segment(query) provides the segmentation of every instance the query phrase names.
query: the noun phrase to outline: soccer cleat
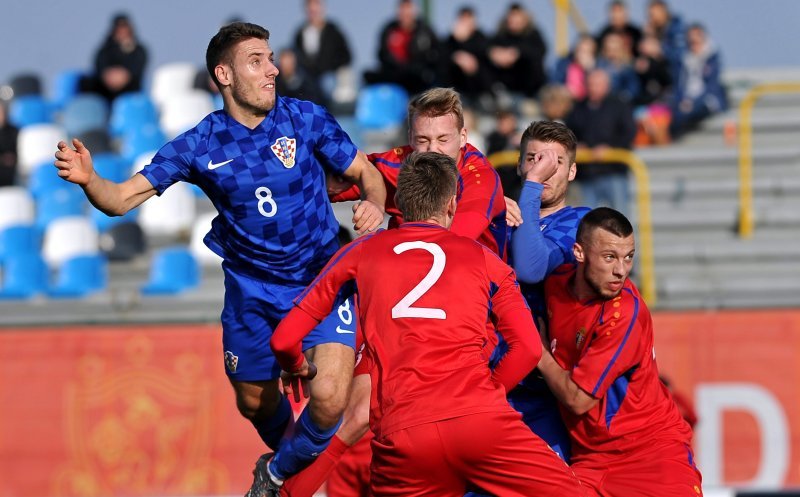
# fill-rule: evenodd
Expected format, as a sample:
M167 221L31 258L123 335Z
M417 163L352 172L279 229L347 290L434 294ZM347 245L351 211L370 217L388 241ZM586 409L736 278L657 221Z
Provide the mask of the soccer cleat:
M256 463L255 467L253 471L254 479L253 483L245 495L245 497L279 497L281 487L283 482L275 479L271 474L268 467L268 463L274 455L273 452L260 456Z

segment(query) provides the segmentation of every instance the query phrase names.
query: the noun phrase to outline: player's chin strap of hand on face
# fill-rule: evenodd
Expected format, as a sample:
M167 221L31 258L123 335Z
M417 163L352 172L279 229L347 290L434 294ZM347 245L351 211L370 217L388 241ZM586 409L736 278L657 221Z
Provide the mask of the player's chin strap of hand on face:
M292 394L295 402L300 402L301 398L309 398L309 387L308 382L312 380L317 374L317 368L315 364L304 359L300 368L292 372L286 371L281 371L281 379L285 395L288 397Z

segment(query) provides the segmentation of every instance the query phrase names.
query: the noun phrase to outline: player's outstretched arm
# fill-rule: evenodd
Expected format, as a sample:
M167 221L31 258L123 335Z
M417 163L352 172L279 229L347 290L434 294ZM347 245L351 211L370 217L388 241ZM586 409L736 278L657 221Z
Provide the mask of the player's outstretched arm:
M123 215L154 195L156 191L147 179L140 174L134 175L131 179L119 184L101 178L94 169L90 152L79 139L72 139L73 148L63 141L58 142L54 165L58 170L59 176L69 182L77 184L82 187L92 205L109 216Z
M375 230L380 226L384 219L386 196L386 189L383 177L377 169L368 161L366 155L360 150L353 161L344 173L345 178L358 185L362 193L362 201L355 206L353 220L355 231L360 234Z

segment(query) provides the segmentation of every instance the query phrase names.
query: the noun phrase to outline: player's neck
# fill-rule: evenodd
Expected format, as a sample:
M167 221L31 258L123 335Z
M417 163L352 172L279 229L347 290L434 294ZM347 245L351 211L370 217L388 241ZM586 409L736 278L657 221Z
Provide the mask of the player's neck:
M567 202L563 201L556 204L545 206L540 207L539 219L542 219L557 212L566 207L566 203Z
M570 278L567 286L569 291L578 302L584 302L594 298L597 296L595 291L588 283L582 274L583 268L582 264L578 266L575 272Z
M244 126L252 130L261 124L266 117L266 113L263 114L251 112L241 107L234 105L228 105L226 104L223 109L235 120Z

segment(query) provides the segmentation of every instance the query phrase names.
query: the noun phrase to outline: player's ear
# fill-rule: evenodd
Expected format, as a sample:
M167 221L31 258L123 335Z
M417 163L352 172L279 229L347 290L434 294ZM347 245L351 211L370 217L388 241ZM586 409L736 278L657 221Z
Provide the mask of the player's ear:
M220 64L215 67L214 72L217 79L222 86L228 86L232 84L231 69L228 65Z
M575 162L572 162L569 168L568 177L568 181L573 181L576 175L577 170L577 166Z
M453 218L456 212L457 204L457 196L453 195L450 200L448 204L448 215Z
M573 254L577 262L582 263L585 261L585 254L582 246L577 242L575 242L573 246Z
M463 148L467 143L468 139L467 128L463 126L459 134L459 148Z

